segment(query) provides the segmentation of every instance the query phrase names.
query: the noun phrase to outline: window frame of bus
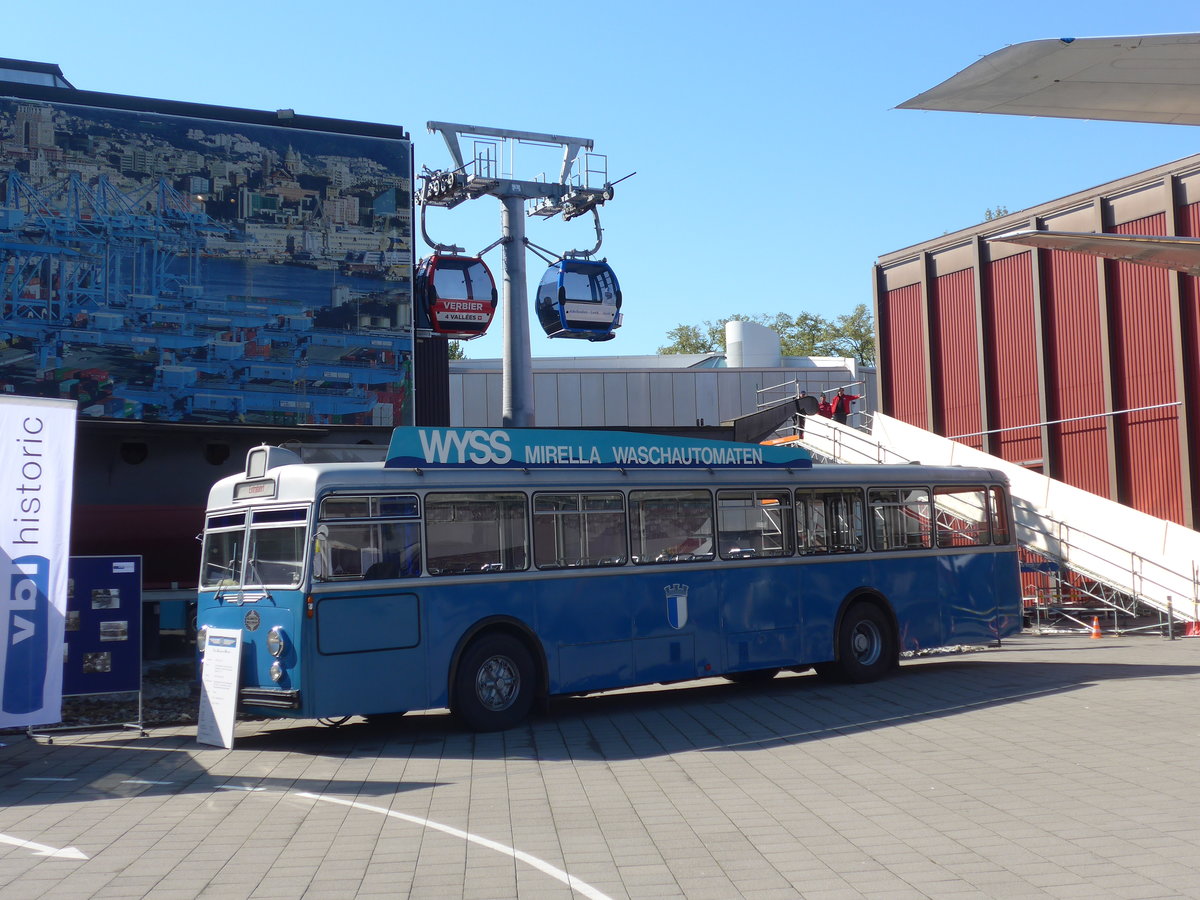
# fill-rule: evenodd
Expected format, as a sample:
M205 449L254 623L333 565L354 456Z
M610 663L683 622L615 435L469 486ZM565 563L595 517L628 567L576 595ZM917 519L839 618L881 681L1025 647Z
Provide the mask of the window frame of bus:
M628 509L630 560L636 565L658 565L691 562L707 562L716 559L715 513L712 490L706 489L673 490L669 489L647 489L643 490L630 490L627 495ZM664 551L655 554L655 558L645 558L639 551L643 550L645 517L642 512L644 503L650 500L664 500L673 498L677 504L687 499L684 495L694 495L691 500L699 503L702 495L707 504L709 529L707 537L711 551L699 555L685 551L669 554ZM694 539L697 533L693 531L690 535L680 536L680 542ZM638 532L635 538L635 526Z
M867 509L871 522L870 532L871 546L876 552L906 552L930 550L934 548L934 516L933 493L930 485L916 485L871 486L867 491ZM909 521L916 522L919 526L916 530L895 528L883 529L877 526L876 512L884 509L895 510ZM922 501L912 502L912 494L923 493L924 515L911 515L907 511L920 505ZM888 530L904 536L903 543L885 545L881 539L885 537ZM897 495L894 501L879 502L876 497L890 492ZM918 544L911 540L915 535L922 540ZM906 519L899 519L894 525L902 524Z
M223 512L206 516L201 558L201 569L199 583L200 589L211 588L218 590L241 586L246 556L248 511L244 509L234 512ZM241 550L241 559L235 551L230 562L234 564L228 567L209 561L209 552L213 545L212 540L221 536L238 534L242 536ZM231 574L229 578L213 582L205 580L205 575L210 566L229 570Z
M288 589L297 589L302 585L308 558L308 538L309 506L305 504L280 507L250 508L248 517L245 561L242 574L241 586ZM258 537L267 530L296 532L295 548L299 551L298 558L293 561L261 561L257 555ZM292 581L273 581L263 577L262 562L269 562L272 568L285 567L290 568L294 576ZM251 582L246 579L252 575L261 580Z
M933 489L933 507L935 544L940 549L988 546L994 543L990 505L989 488L983 484L934 484ZM970 500L961 500L955 505L960 507L965 503L972 512L977 508L981 516L969 521L959 511L952 509L950 502L939 502L939 497L962 496L969 494L977 495L980 504L976 507Z
M629 557L628 516L623 492L618 491L541 491L533 493L531 517L534 567L546 571L581 568L601 568L625 565ZM605 517L619 518L620 553L597 556L578 556L571 564L560 559L558 551L564 548L561 530L565 520L572 517L579 518L575 538L580 544L580 552L591 547L591 535L587 527L590 519ZM549 539L553 542L554 561L541 561L542 539L539 535L539 522L551 520L553 529ZM575 498L576 508L539 509L539 502L548 502L553 498ZM617 507L587 509L587 499L616 501Z
M789 489L750 488L738 489L719 489L716 494L716 545L721 559L765 559L794 556L795 534L793 496ZM754 534L754 541L762 545L768 532L760 526L770 519L763 500L775 500L780 514L779 535L783 546L775 551L753 548L726 548L725 534ZM758 514L758 526L735 529L724 527L736 511L744 513L747 526L754 513ZM750 502L748 506L723 506L723 501L730 502L739 500Z
M1011 508L1008 491L1004 486L998 485L988 485L989 517L993 538L993 544L1000 545L1011 545L1014 539L1013 526L1010 512Z
M456 491L452 492L429 492L424 495L424 546L427 571L429 575L439 577L488 574L499 572L507 573L528 570L532 556L531 552L529 498L524 492L512 491ZM441 560L441 556L434 557L434 550L438 549L438 542L431 537L430 530L432 526L472 520L456 519L443 522L435 521L435 513L442 511L446 498L471 498L477 502L482 502L482 498L494 498L485 502L509 504L509 511L520 509L520 545L512 544L497 547L497 562L479 564L479 569L465 566L446 569L434 565L434 559ZM506 565L501 556L522 553L520 565ZM512 537L514 522L508 521L508 529ZM501 517L492 520L500 527L504 521Z
M424 533L421 524L421 508L419 495L409 492L368 492L355 490L351 491L333 491L321 497L318 508L317 527L324 530L321 538L327 545L321 549L323 554L328 554L327 571L319 577L320 581L371 581L398 578L418 577L423 570ZM335 530L339 526L350 528L376 529L366 534L373 539L371 548L379 551L379 557L366 567L361 566L362 545L358 547L361 572L348 574L335 572L332 556ZM389 557L401 556L411 565L411 542L397 550L387 548L383 539L382 527L398 524L413 525L416 533L416 572L404 571L394 575L380 574L368 575L373 567L385 565ZM384 506L389 501L411 504L399 511ZM335 512L338 505L350 507L349 511L339 514ZM357 509L351 504L360 504Z
M832 486L827 488L796 489L794 500L797 552L803 556L820 556L865 553L869 544L866 525L867 516L864 492L861 488ZM837 498L847 507L849 515L844 527L829 529L828 522L839 520L829 515L829 501ZM817 503L822 511L823 542L819 545L809 540L816 532L812 525L811 511ZM829 541L830 535L839 536L848 535L851 539L850 543Z

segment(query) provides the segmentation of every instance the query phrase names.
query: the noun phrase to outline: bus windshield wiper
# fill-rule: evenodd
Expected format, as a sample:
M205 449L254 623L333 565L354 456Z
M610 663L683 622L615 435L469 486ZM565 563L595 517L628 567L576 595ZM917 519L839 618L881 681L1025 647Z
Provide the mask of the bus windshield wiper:
M235 557L228 567L215 563L209 563L214 568L227 572L230 577L221 579L218 583L214 598L215 602L221 602L224 590L228 587L231 587L234 580L234 574L237 570L237 561Z
M248 561L248 571L262 588L264 598L268 599L274 604L274 599L268 588L266 587L265 582L258 568L258 559L252 556Z

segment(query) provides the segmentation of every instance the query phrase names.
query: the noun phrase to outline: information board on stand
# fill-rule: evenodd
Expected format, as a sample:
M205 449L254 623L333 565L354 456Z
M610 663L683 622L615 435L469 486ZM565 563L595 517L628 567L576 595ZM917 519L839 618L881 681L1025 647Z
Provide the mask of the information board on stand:
M68 696L142 691L142 558L138 556L71 557L69 562L63 662L63 695Z
M197 727L197 742L232 749L234 737L241 656L241 630L209 628L202 662L201 697Z

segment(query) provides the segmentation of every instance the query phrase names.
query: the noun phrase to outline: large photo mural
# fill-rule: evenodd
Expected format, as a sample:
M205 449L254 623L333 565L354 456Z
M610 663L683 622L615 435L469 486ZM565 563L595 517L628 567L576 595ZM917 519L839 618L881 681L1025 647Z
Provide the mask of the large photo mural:
M2 393L76 399L81 417L201 423L402 425L412 423L412 146L407 140L14 97L0 97L0 389Z

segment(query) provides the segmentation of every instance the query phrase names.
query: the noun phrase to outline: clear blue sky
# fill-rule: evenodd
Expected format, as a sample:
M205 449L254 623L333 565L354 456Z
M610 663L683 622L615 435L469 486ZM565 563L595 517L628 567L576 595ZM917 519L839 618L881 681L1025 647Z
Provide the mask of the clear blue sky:
M1200 12L1194 3L1060 0L1015 0L999 5L956 2L655 2L620 0L588 4L554 2L414 4L402 1L161 3L132 0L109 4L68 0L26 17L0 55L55 63L81 89L372 121L405 126L414 138L417 166L442 167L450 161L440 137L426 133L425 122L438 120L593 138L614 179L636 170L602 211L603 251L623 283L625 325L608 344L546 339L533 325L534 356L653 354L673 325L721 318L730 313L813 312L832 318L871 300L871 265L878 256L981 221L987 208L1004 205L1012 212L1200 151L1200 131L1195 128L894 110L894 106L1005 45L1044 38L1200 31ZM485 198L429 215L432 237L480 250L499 234L499 202ZM529 220L529 239L558 251L592 246L594 234L589 216L567 224ZM520 149L513 174L524 179L555 167L555 157ZM499 319L489 336L465 345L470 357L499 356ZM531 288L545 266L529 257ZM498 274L499 250L486 258Z

